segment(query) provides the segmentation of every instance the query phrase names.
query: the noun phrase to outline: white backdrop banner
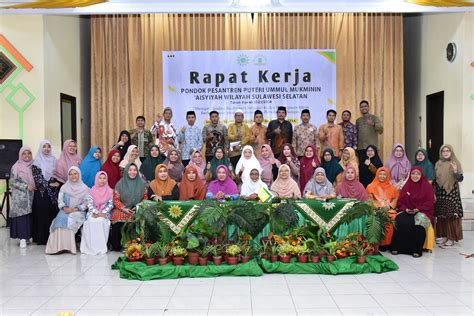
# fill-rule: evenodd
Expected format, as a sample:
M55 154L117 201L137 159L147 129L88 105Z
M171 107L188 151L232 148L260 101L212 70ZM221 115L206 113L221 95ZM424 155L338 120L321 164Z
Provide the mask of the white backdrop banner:
M286 106L289 120L295 124L299 123L301 110L310 109L312 123L318 126L326 121L326 110L336 107L336 50L292 49L294 50L238 50L216 51L163 51L163 107L170 106L173 110L173 121L179 126L184 125L186 111L195 110L197 117L196 125L202 126L209 118L209 112L214 109L220 113L221 124L233 121L234 112L238 109L243 110L246 121L252 122L254 110L262 110L266 122L276 118L276 110L278 106Z

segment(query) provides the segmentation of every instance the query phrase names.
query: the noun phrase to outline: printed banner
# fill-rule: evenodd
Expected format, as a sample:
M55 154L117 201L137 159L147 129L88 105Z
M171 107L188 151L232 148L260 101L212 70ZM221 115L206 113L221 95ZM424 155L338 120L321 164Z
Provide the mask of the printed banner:
M170 106L173 110L174 122L183 122L177 126L184 125L186 111L194 110L197 116L196 125L203 126L209 118L209 112L214 109L220 113L221 124L231 122L237 109L243 110L245 119L249 124L253 119L253 114L256 109L262 110L266 122L276 118L276 110L278 106L287 106L288 118L293 124L299 124L301 110L308 108L311 112L311 122L318 126L326 121L326 110L336 107L336 50L292 49L294 50L249 50L205 51L163 51L163 107Z

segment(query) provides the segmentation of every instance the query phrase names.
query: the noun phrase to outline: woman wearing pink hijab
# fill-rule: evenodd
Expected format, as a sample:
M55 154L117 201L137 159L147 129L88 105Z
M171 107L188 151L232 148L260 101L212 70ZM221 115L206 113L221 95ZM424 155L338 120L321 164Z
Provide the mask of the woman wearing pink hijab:
M404 146L398 143L393 146L391 157L385 166L390 169L390 174L391 182L399 191L402 188L409 176L411 167L411 163L407 157Z
M96 174L94 186L90 190L87 198L88 200L88 211L86 215L86 220L83 225L80 249L81 253L89 255L94 255L105 254L107 251L107 244L110 228L110 217L113 206L113 191L108 184L108 177L106 171L100 171Z
M74 166L78 168L81 162L81 158L77 154L77 144L73 139L69 139L64 142L62 151L60 156L56 163L56 167L53 174L56 179L63 184L67 182L68 178L68 172L70 168Z
M10 184L12 194L11 209L9 214L10 220L10 238L16 239L16 238L20 239L20 247L24 249L27 245L26 241L32 237L32 205L35 187L35 184L31 168L33 163L33 159L31 149L28 147L22 147L19 152L19 160L12 166Z
M337 186L336 191L337 196L344 198L351 198L356 199L360 201L367 201L368 197L367 193L364 187L357 178L357 171L354 166L348 165L345 170L343 174L343 179L341 183Z

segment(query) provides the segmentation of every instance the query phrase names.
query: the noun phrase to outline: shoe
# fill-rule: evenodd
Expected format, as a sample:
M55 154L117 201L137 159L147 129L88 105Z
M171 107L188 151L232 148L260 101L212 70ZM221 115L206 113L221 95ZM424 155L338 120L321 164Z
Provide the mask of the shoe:
M25 239L21 239L20 242L20 248L26 248L27 246L26 240Z
M444 244L445 247L450 247L454 246L455 242L451 240L447 240Z
M447 242L447 238L443 237L439 238L436 238L436 244L443 244Z

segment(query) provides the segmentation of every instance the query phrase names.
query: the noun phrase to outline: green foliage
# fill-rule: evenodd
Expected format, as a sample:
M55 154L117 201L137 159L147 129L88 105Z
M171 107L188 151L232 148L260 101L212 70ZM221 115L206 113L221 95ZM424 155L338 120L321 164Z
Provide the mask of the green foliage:
M157 255L161 258L166 258L169 253L170 249L169 243L163 242L157 242L156 255Z
M286 202L286 203L283 202L274 207L272 206L268 209L268 213L270 228L271 231L276 233L281 234L292 228L297 226L298 222L298 216L294 209L294 206L290 203Z

